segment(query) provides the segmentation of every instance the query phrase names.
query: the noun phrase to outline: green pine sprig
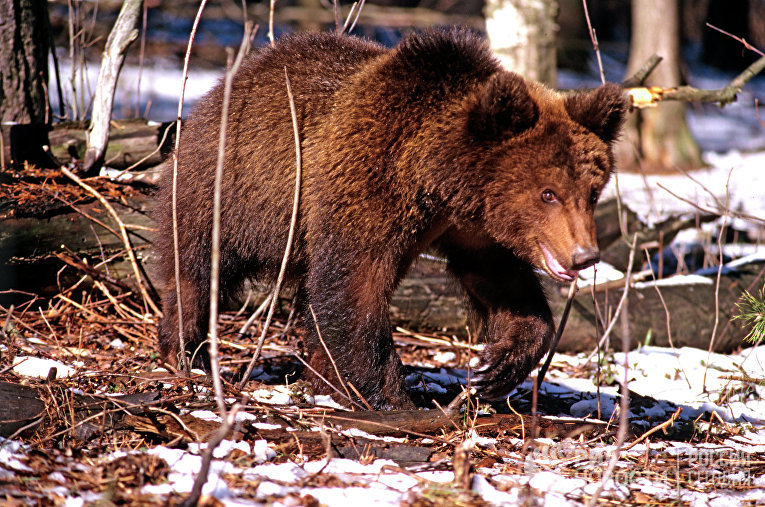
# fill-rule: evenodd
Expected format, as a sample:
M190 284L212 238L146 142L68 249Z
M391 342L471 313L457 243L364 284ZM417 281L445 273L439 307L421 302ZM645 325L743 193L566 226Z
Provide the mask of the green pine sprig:
M759 343L765 339L765 286L763 286L756 297L749 292L745 290L736 305L740 313L732 318L744 321L743 328L750 328L749 332L744 340L753 344Z

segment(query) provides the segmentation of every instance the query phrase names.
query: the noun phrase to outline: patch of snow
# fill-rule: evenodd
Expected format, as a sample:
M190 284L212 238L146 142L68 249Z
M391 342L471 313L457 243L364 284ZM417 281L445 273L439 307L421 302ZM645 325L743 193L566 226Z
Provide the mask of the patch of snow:
M579 278L578 287L586 287L596 283L619 280L624 278L624 273L606 262L602 261L592 266L580 271L579 272Z
M234 450L239 450L247 454L251 453L250 444L244 441L240 441L238 442L224 439L213 451L213 457L219 459L225 458L227 456ZM188 450L193 453L200 454L208 447L208 443L190 443L188 446ZM264 440L255 441L256 446L259 442L266 443L266 441ZM275 457L275 452L269 449L271 453L271 457Z
M201 457L179 449L171 449L163 446L159 446L146 451L150 454L157 456L166 461L170 469L166 483L155 485L147 485L142 488L142 492L150 494L164 495L170 493L187 493L191 491L195 476L201 468L202 459ZM221 475L236 472L234 465L228 462L213 460L210 466L210 472L208 476L208 480L204 486L202 493L219 499L226 498L232 495Z
M765 262L765 245L754 245L730 244L726 246L725 253L738 258L724 265L731 268L737 268L749 264ZM742 256L744 250L754 250L753 252L743 255Z
M22 457L22 451L26 450L27 446L19 442L0 437L0 461L3 465L0 469L0 479L8 479L13 477L14 473L10 469L27 472L35 472L31 468L24 464L18 459Z
M374 505L396 507L401 505L403 498L401 492L387 489L380 483L372 483L365 487L323 488L312 488L306 492L318 500L321 505L362 505L370 501L370 497L374 498Z
M65 378L74 375L75 369L59 361L27 356L18 356L13 360L14 364L13 371L19 375L28 377L41 378L47 378L49 372L51 368L56 368L56 378Z
M370 440L376 440L390 442L404 443L406 440L405 438L386 436L383 437L375 435L370 434L362 430L355 428L351 428L343 431L341 433L345 435L354 437L363 438Z
M266 430L273 430L280 429L283 427L277 424L276 424L257 422L253 422L252 421L251 426L257 429Z
M684 275L675 275L670 277L647 281L634 283L634 288L639 289L643 289L651 287L685 286L688 285L713 285L714 281L712 278L704 276L692 274L688 274Z
M619 173L605 189L603 194L603 198L616 197L617 185L622 199L647 223L653 224L672 215L696 214L696 206L711 210L718 210L720 203L727 203L728 208L747 214L761 217L765 216L765 196L762 191L765 186L765 152L743 153L735 150L722 154L711 152L704 153L704 160L710 165L705 169L695 171L689 175L679 172L675 174L649 175L630 173ZM749 228L755 225L746 221L743 225Z
M334 400L330 395L315 395L313 396L308 396L308 402L316 405L340 410L347 410L347 408Z
M487 479L480 475L476 475L473 480L472 487L473 491L479 494L483 499L491 504L498 505L518 505L518 489L514 488L507 492L503 492L496 489Z
M121 349L125 348L125 343L121 340L122 339L116 338L111 341L110 340L109 346L116 349Z
M248 393L250 397L254 400L262 403L278 405L290 405L293 401L292 395L293 393L289 387L283 386L272 386L268 389L264 388L255 390Z
M456 359L456 354L451 351L443 351L433 354L432 359L433 363L434 362L442 364L451 362Z
M561 476L560 474L549 471L543 471L535 474L529 479L529 486L540 491L549 492L556 492L566 494L583 489L587 484L586 480L579 478L569 478Z
M217 413L210 410L196 410L189 413L189 415L202 420L218 422L222 422L221 417Z

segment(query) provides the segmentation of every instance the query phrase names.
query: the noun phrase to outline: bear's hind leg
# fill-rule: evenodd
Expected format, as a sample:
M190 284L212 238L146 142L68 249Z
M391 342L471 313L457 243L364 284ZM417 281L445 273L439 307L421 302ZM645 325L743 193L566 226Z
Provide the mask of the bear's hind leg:
M487 342L481 356L481 363L473 378L481 396L490 399L503 397L524 380L548 350L554 330L553 318L543 290L532 268L505 248L497 245L479 249L446 248L450 270L461 282L472 310L477 332Z
M209 281L206 286L203 281L195 282L182 275L181 280L181 303L184 341L186 346L186 354L189 359L193 359L192 365L207 368L209 364L208 350L204 344L208 328L209 310ZM161 359L176 368L179 364L180 345L178 331L178 309L175 286L173 282L165 292L162 303L164 315L160 321L158 333L159 351Z

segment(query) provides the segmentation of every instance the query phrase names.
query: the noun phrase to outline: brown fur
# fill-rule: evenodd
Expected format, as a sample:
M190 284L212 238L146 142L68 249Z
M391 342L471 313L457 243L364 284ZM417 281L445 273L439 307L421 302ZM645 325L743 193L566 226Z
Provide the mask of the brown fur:
M596 198L612 173L611 145L620 128L627 103L618 87L612 85L566 97L501 69L483 41L461 30L413 34L392 51L358 38L320 34L291 36L248 57L234 80L223 183L221 281L224 294L233 294L247 277L274 280L285 248L292 204L295 166L293 135L283 69L287 68L295 95L303 158L302 199L288 277L298 290L311 364L330 381L336 377L316 336L308 305L315 311L321 333L342 374L377 409L412 406L404 389L402 364L393 346L388 311L391 294L415 257L429 247L447 256L449 269L463 285L480 334L487 341L478 383L487 397L502 396L524 379L547 349L554 325L551 313L534 269L543 269L563 280L545 261L542 243L562 268L571 272L597 261L593 217ZM206 336L209 276L211 201L223 86L219 84L197 107L183 127L179 164L178 209L184 327L189 350L194 350ZM174 283L170 202L170 170L162 180L157 214L166 317L160 323L159 344L162 357L174 364L179 353ZM553 202L544 202L540 195L548 189L556 193Z

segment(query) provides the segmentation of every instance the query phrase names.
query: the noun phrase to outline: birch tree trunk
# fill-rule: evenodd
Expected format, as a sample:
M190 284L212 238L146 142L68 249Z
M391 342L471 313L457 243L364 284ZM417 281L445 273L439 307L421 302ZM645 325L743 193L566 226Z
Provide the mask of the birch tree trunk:
M506 68L522 75L527 78L542 82L554 88L557 82L555 44L557 26L555 20L558 8L558 0L487 0L485 7L486 29L491 46Z
M49 123L46 88L48 79L49 38L47 0L0 0L0 121L18 123Z
M629 116L623 140L617 148L617 156L622 167L653 171L671 170L676 167L693 169L701 166L700 150L689 129L686 119L686 104L681 101L666 101L653 108L642 109ZM657 53L663 60L646 81L647 86L673 87L682 84L680 47L679 0L633 0L630 55L626 74L631 75L641 67L652 54Z
M87 175L92 176L97 174L104 160L104 156L109 139L109 123L111 119L115 89L127 48L138 36L137 24L141 12L142 0L124 0L121 10L107 40L98 77L98 81L93 102L93 109L87 141L88 146L84 162L84 170Z

